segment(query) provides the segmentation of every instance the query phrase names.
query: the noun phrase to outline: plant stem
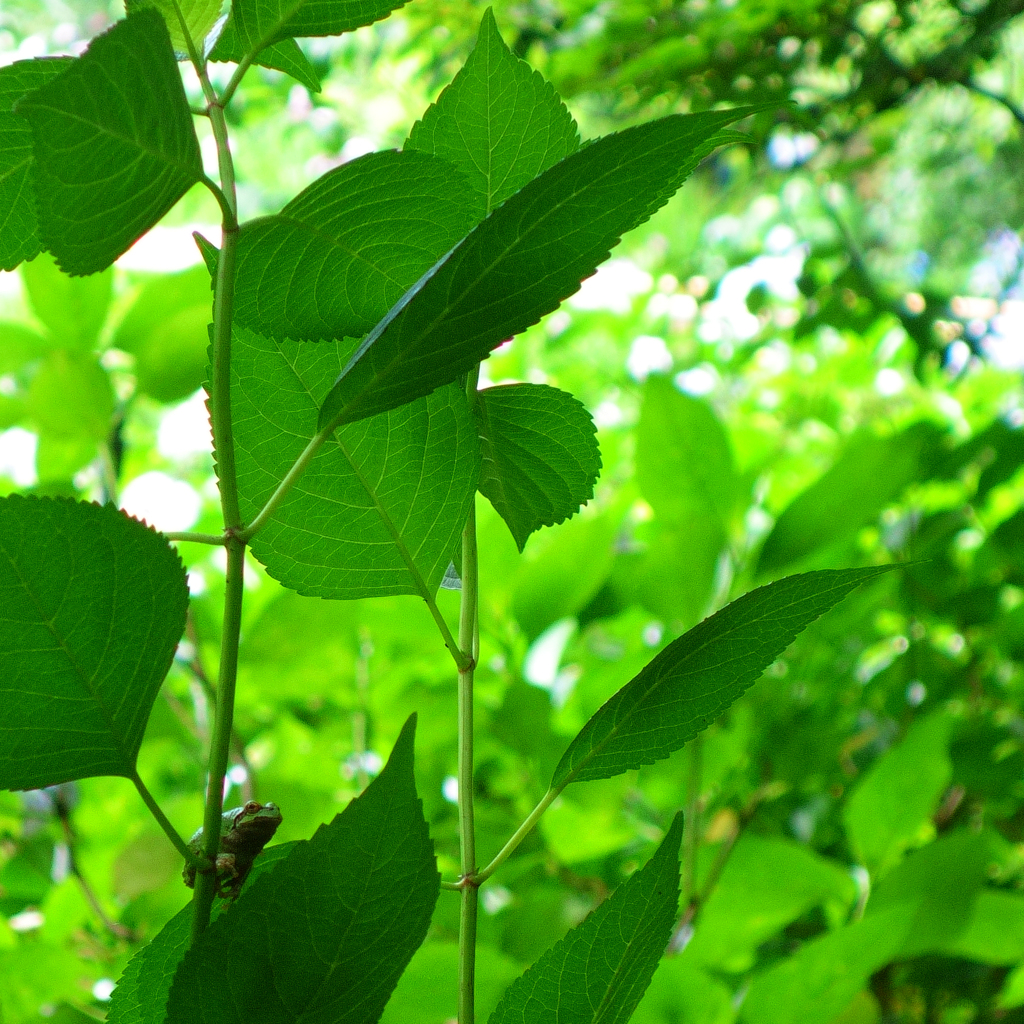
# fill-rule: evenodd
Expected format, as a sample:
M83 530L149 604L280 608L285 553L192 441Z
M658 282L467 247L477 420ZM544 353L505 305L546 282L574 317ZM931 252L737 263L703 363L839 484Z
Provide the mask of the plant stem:
M518 847L533 828L550 805L561 792L561 788L549 789L541 800L499 852L487 866L475 876L476 883L481 884L489 878L508 858Z
M185 532L173 532L163 534L169 542L189 542L220 546L224 546L227 542L227 538L223 535L214 535L201 533Z
M131 775L131 780L148 808L162 829L175 847L189 863L200 863L166 816L137 773Z
M682 844L683 848L683 906L688 905L695 894L696 888L697 859L701 834L700 821L700 796L702 773L702 735L698 735L689 743L689 769L687 785L687 806L685 818Z
M458 648L464 660L458 672L458 790L460 831L461 893L459 959L459 1024L474 1024L475 958L479 889L476 872L474 805L474 673L479 654L478 590L478 557L475 515L475 504L471 502L462 537L461 591ZM466 386L467 401L471 409L476 397L479 369L478 365L467 377Z
M234 536L227 544L228 558L220 661L213 735L211 744L204 828L203 854L212 862L216 860L220 838L220 821L223 804L223 784L226 773L231 737L242 607L245 545ZM195 943L208 925L216 883L214 872L199 872L196 877L191 942Z

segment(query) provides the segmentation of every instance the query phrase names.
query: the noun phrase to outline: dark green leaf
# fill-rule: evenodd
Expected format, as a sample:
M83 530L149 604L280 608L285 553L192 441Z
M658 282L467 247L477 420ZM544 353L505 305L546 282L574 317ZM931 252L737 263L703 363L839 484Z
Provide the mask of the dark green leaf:
M484 12L476 45L463 68L411 131L404 148L436 154L455 164L467 179L477 201L475 221L480 220L536 176L579 148L577 125L549 83L538 73L512 54L501 38L491 9Z
M403 408L336 431L314 457L304 475L263 530L254 537L251 549L274 577L302 594L345 599L392 594L436 592L468 513L478 475L478 443L462 390L454 385ZM315 433L316 410L348 353L338 342L313 346L295 342L277 343L241 328L235 331L232 372L234 434L242 515L252 520Z
M114 335L112 344L136 357L135 372L139 390L162 402L179 401L196 391L206 379L208 340L207 327L212 317L212 297L210 276L204 266L197 266L176 274L159 275L144 286Z
M445 161L425 154L388 151L367 155L326 173L291 201L279 214L253 221L242 227L238 243L235 322L274 337L313 340L358 337L366 333L411 284L464 234L472 223L464 200L465 180Z
M372 1024L377 1021L403 970L425 937L439 891L440 880L427 827L413 779L414 715L402 731L387 765L366 790L329 824L320 827L310 841L297 844L283 861L258 879L246 896L231 906L186 954L171 987L167 1024L250 1024L255 1021L291 1022L320 1020L343 1024Z
M188 597L184 567L162 536L113 508L64 500L11 497L0 499L0 704L0 788L35 788L96 775L131 776L150 710L183 631Z
M852 848L859 859L874 873L883 872L897 862L907 848L911 846L933 813L938 801L949 782L952 772L948 749L950 719L940 711L914 723L902 740L887 751L862 779L844 806L843 817Z
M338 35L385 18L392 11L404 5L407 0L232 0L231 19L245 53L259 53L272 43L291 37Z
M158 221L203 174L199 144L164 20L158 11L149 8L132 15L93 41L86 53L55 78L17 103L17 112L29 121L33 133L40 226L38 235L66 272L80 276L105 269Z
M735 701L807 626L861 584L892 569L891 565L843 570L824 570L791 576L748 593L716 613L673 642L596 712L569 746L554 774L550 788L559 790L570 782L607 778L666 757L704 729Z
M112 295L113 273L109 271L94 275L85 280L73 278L61 272L50 255L45 253L24 264L21 271L32 309L41 322L47 327L55 345L72 349L88 350L94 346L105 322Z
M473 230L453 252L412 287L364 341L337 382L321 412L321 424L350 422L406 403L462 375L505 340L532 325L578 289L581 281L592 274L625 232L644 222L676 191L695 166L716 144L718 131L751 111L743 109L693 115L674 115L604 137L580 149L527 184Z
M254 63L283 72L294 78L312 92L317 93L321 91L321 83L318 73L294 39L288 38L264 47L258 54ZM240 62L248 51L236 32L233 19L229 18L209 58L212 62Z
M198 249L211 278L216 275L219 256L219 249L199 232L195 230L192 235Z
M924 456L937 439L938 429L931 423L918 423L889 438L865 434L854 438L830 469L802 493L783 511L765 542L758 561L758 573L773 573L820 549L846 539L861 527L874 520L887 505L896 500L908 483L918 476Z
M28 93L44 85L72 63L72 58L46 58L16 62L0 69L0 270L12 270L21 262L37 255L41 248L38 236L31 128L26 120L13 112L13 105Z
M678 852L682 831L682 814L677 814L661 845L644 868L634 874L578 926L546 952L526 973L510 986L490 1018L489 1024L623 1024L629 1019L648 986L671 936L677 909L679 882Z
M545 385L515 384L484 389L477 394L474 413L481 443L481 467L479 487L508 525L521 552L533 531L565 521L590 499L602 464L594 424L586 408L568 393Z

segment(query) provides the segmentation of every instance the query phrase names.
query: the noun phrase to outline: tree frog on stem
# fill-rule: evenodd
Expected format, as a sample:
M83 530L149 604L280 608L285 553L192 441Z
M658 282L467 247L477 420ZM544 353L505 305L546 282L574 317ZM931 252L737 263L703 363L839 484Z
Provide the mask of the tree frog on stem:
M233 900L237 897L255 859L275 833L282 820L281 810L273 803L262 804L250 800L244 806L233 808L223 812L221 821L219 850L216 860L217 894ZM203 827L193 834L188 844L190 850L198 856L203 854ZM195 885L196 867L187 863L183 871L184 883L191 888Z

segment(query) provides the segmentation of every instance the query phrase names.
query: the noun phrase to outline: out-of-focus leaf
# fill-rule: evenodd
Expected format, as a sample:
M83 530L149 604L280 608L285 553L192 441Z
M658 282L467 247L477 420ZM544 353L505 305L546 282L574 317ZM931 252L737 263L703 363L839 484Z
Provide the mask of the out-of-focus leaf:
M415 280L465 234L471 223L463 196L466 186L461 176L447 161L421 153L388 151L364 155L321 176L276 214L246 223L238 240L235 322L279 339L316 340L363 336Z
M533 531L565 521L592 497L601 462L594 424L586 408L569 394L546 385L516 384L484 389L477 394L473 410L481 443L481 470L479 487L508 525L521 552Z
M183 630L188 597L184 567L163 537L110 506L12 496L0 500L0 697L5 711L0 721L0 788L36 788L96 775L132 776L147 719Z
M413 404L336 431L316 453L303 476L252 543L252 551L283 584L305 595L346 599L393 594L435 593L466 519L478 477L478 444L463 391L455 384ZM314 434L318 404L344 361L346 350L337 343L274 342L239 327L234 333L232 376L234 434L241 509L246 522L253 520Z
M113 337L113 345L134 355L136 359L135 369L139 390L162 402L179 401L196 391L206 378L209 338L208 325L212 317L212 296L209 273L201 265L175 274L159 275L144 286Z
M310 841L299 843L205 931L202 939L185 954L170 989L167 1024L248 1024L254 1020L295 1021L323 1020L365 1022L378 1020L391 993L427 931L441 885L432 844L413 778L414 715L404 728L383 771L329 824L321 826Z
M185 92L162 14L149 8L133 14L93 41L85 54L43 86L19 100L15 111L29 122L33 132L40 238L65 272L82 276L103 270L152 227L203 175L202 161Z
M612 545L618 526L617 510L609 509L597 515L574 518L537 542L528 560L524 561L514 580L512 599L512 611L528 638L535 638L556 621L574 615L584 607L599 589L607 575L612 561Z
M846 539L863 526L873 521L884 508L899 497L906 485L917 477L926 463L927 457L941 435L939 429L931 423L920 422L888 438L864 433L852 439L831 468L801 494L782 512L762 548L757 569L760 574L775 573L821 549Z
M807 625L838 603L855 588L892 568L886 566L844 570L824 570L788 577L744 595L673 642L598 710L569 746L555 772L551 787L559 790L570 782L606 778L667 756L705 728L742 694Z
M1017 893L1000 890L983 889L978 893L965 928L944 949L945 953L984 964L1011 965L1024 961L1024 898Z
M30 387L28 409L31 417L43 432L65 439L103 441L109 436L114 408L114 397L108 376L92 355L65 350L55 350L49 354L36 374Z
M626 1024L648 986L669 939L677 908L679 879L678 849L682 832L682 814L677 814L661 845L644 868L637 872L580 924L554 946L508 988L488 1024L572 1024L595 1021L605 1024Z
M581 281L592 274L625 232L644 222L674 194L699 161L719 143L721 129L752 112L744 108L704 114L670 116L593 141L532 180L479 225L450 254L410 288L360 345L321 408L320 425L348 423L410 401L464 374L499 344L529 327L579 288Z
M631 1018L632 1024L732 1024L736 1016L732 994L727 987L707 973L691 965L686 957L663 957L652 979L651 984Z
M18 371L30 363L44 356L50 347L50 341L36 332L19 323L0 321L0 373L6 374Z
M475 197L475 222L480 220L533 178L578 149L579 139L576 124L561 100L542 76L512 54L501 38L491 9L484 13L475 47L460 72L413 127L404 148L428 152L450 161L464 174Z
M93 347L99 336L106 318L112 295L113 273L109 270L83 279L73 278L62 272L48 253L44 253L23 265L21 270L32 309L41 322L47 327L54 344L71 349L86 351Z
M13 112L14 104L24 96L45 84L69 65L72 58L45 58L15 62L0 69L0 270L13 270L21 261L31 259L39 253L38 223L35 205L35 177L31 130L27 120Z
M751 968L757 947L810 909L830 902L847 907L856 895L854 883L845 867L822 858L797 843L747 833L738 841L701 914L695 934L686 950L687 959L702 965L732 973L741 973Z
M876 762L845 803L844 820L852 847L863 863L874 873L881 873L893 865L922 832L951 776L952 768L948 753L949 719L943 712L937 712L914 723L905 736Z

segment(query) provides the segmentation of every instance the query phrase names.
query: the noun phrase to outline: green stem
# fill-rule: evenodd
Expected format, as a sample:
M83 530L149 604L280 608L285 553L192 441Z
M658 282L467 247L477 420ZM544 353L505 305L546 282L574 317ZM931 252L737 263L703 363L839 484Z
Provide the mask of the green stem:
M160 826L177 850L184 857L186 861L197 866L202 866L205 862L197 858L189 849L186 843L177 832L139 776L137 772L130 777L144 802Z
M545 811L561 792L560 789L549 789L534 809L500 851L484 869L476 874L475 879L478 885L487 880L508 858L517 848L537 823Z
M216 535L200 533L186 532L172 532L163 534L168 541L175 542L189 542L219 546L224 546L227 542L228 538L223 535Z
M682 842L683 850L683 878L682 901L684 906L688 905L693 898L696 891L697 859L699 848L701 830L700 825L700 795L702 772L702 735L697 735L689 745L689 770L687 786L687 805Z
M242 607L245 545L236 538L230 538L227 547L228 562L226 578L220 666L213 734L211 744L206 805L204 820L204 855L211 862L215 861L219 848L221 815L223 807L223 786L230 749ZM215 873L211 871L196 874L191 944L195 943L208 925L216 883Z
M462 537L461 591L458 648L463 660L458 672L458 788L460 832L461 899L459 949L459 1024L473 1024L475 995L475 954L479 897L479 883L476 878L476 860L474 806L474 673L479 654L478 586L479 582L475 506L471 502ZM476 399L479 370L479 365L467 375L466 388L467 402L471 409Z

